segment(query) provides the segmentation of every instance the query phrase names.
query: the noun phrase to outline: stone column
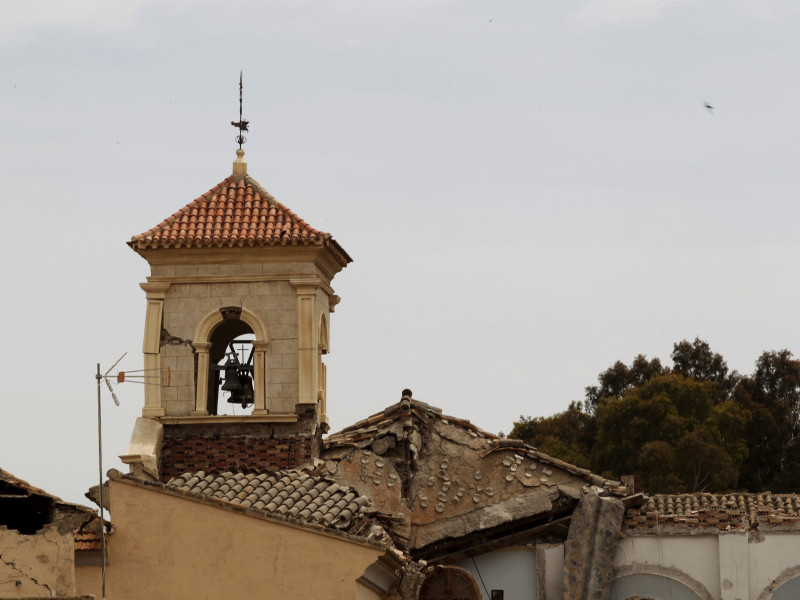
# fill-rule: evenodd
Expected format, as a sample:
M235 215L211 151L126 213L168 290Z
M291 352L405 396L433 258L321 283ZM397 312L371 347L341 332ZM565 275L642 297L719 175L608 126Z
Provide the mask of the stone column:
M565 549L564 600L607 600L611 583L614 576L614 557L620 538L620 533L625 510L621 501L615 498L599 496L595 489L589 487L572 513Z
M253 375L254 381L254 402L253 415L265 415L270 412L266 405L266 391L268 383L267 379L269 370L265 368L266 354L267 347L269 342L264 340L256 340L251 344L253 345L254 371Z
M165 295L170 283L147 283L139 284L146 294L147 303L143 343L143 367L146 373L155 373L160 371L160 345L163 316L163 310ZM161 388L160 384L149 384L144 386L145 404L142 411L142 417L157 417L164 416L165 412L162 402Z
M207 406L210 362L210 356L209 352L212 345L212 342L195 342L192 344L195 349L197 357L197 371L196 394L195 409L190 413L194 416L204 416L209 414Z
M318 385L316 335L316 295L319 284L318 280L310 278L291 280L291 284L295 287L298 298L298 336L299 340L298 357L298 382L299 392L298 403L316 404Z

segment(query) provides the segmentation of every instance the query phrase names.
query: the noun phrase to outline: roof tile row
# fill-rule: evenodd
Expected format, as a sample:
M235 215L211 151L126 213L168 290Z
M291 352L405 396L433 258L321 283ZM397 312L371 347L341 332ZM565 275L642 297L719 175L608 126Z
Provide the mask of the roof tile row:
M337 484L329 479L311 475L300 471L291 470L271 473L227 473L207 472L187 473L169 482L167 487L192 495L216 499L250 509L275 514L304 523L331 527L348 532L355 526L358 518L368 516L374 512L369 505L369 500L355 491Z
M800 521L800 494L773 494L765 492L742 494L692 494L670 495L661 494L650 496L642 506L628 510L624 522L625 529L646 530L661 526L669 526L689 528L712 528L720 530L743 530L756 528L761 524L772 526L793 524Z
M200 248L246 246L305 245L322 243L331 236L312 227L267 192L252 177L246 176L237 183L231 175L209 191L188 204L153 228L132 237L130 245L135 248Z

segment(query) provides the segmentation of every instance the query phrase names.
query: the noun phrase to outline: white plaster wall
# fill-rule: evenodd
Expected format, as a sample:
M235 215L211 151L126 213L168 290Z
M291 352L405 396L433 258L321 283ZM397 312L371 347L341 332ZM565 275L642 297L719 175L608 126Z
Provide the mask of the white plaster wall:
M615 559L617 578L635 574L653 574L671 578L696 590L699 582L710 598L722 600L770 600L773 590L778 589L791 577L800 576L800 532L737 532L714 535L695 535L629 536L620 542ZM780 592L785 595L791 593L791 585Z
M757 599L763 594L764 590L774 582L785 570L800 566L800 532L778 532L774 533L767 533L758 537L764 541L752 541L748 544L749 564L749 588L750 598Z
M719 554L719 544L717 536L710 535L674 536L629 536L620 542L615 559L615 567L620 574L644 573L661 574L675 579L683 583L690 583L686 576L704 586L712 598L721 598Z
M470 571L475 579L481 591L483 600L489 600L489 595L492 589L504 590L504 600L536 600L537 594L536 556L535 551L527 547L513 547L484 554L463 560L455 565Z

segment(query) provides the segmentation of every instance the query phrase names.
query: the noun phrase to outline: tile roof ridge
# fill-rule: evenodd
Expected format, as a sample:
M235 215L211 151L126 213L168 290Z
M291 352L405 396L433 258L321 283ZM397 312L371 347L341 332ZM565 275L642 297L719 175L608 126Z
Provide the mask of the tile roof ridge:
M246 173L239 183L243 183L252 186L255 191L256 191L266 200L272 205L282 205L279 201L257 181L253 177Z

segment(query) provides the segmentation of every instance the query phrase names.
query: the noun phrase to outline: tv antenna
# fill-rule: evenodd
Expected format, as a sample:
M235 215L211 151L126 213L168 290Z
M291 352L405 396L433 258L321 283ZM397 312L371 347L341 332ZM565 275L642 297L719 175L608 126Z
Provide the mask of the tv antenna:
M97 363L97 369L95 377L97 388L98 453L99 479L99 504L100 508L102 595L102 599L106 600L106 537L104 511L102 440L101 382L105 381L116 407L120 404L109 378L111 371L120 363L127 353L126 351L105 373L101 374L100 363ZM146 369L126 372L120 371L116 377L117 384L129 381L145 384L154 384L170 386L171 380L171 369Z

